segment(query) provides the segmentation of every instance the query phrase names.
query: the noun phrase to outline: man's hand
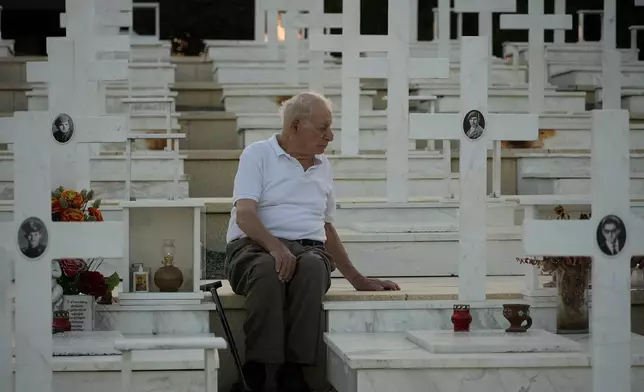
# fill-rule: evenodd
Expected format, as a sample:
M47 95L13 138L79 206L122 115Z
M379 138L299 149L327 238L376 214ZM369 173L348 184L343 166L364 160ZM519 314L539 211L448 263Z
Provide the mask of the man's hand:
M275 259L275 265L279 280L283 282L287 282L291 279L295 272L296 266L296 259L295 257L286 246L280 243L280 246L276 250L270 251L270 255Z
M363 276L359 276L351 281L350 282L354 288L358 291L399 291L400 287L395 283L391 281L387 280L381 280L373 278L367 278Z

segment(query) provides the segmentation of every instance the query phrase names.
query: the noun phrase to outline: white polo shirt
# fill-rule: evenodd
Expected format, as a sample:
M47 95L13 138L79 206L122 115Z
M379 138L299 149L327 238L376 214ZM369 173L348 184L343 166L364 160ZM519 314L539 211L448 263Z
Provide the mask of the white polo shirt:
M315 165L305 171L299 161L285 152L278 143L276 134L270 139L253 143L246 147L240 157L238 170L234 181L233 204L227 235L227 243L246 236L237 225L235 203L241 199L251 199L257 201L259 219L275 237L291 240L310 239L308 240L326 241L324 225L326 221L332 224L336 210L332 169L328 158L323 155L315 155Z

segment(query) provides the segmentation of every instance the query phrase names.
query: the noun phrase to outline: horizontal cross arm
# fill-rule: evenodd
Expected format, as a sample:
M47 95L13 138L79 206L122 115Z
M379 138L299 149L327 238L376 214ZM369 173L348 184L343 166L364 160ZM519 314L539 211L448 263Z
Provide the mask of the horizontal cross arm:
M55 258L119 258L123 257L123 245L125 238L124 226L122 222L57 222L50 225L49 229L48 254Z
M74 138L77 142L86 143L114 143L125 142L128 133L127 128L127 118L123 115L110 115L90 117L74 117L72 114L72 119L74 123L76 133Z
M101 48L97 51L104 52L114 51L121 52L128 52L131 48L131 44L129 36L100 36L92 38L92 44L96 48Z
M94 61L88 64L88 79L94 81L112 81L127 80L129 77L129 64L127 60L105 60L101 61Z
M287 12L284 16L283 24L285 28L338 28L342 28L342 14L325 14L318 16L310 13L306 14Z
M534 114L488 114L485 126L486 131L492 140L513 141L526 141L537 140L539 137L539 116Z
M488 0L484 1L480 0L455 0L453 11L457 13L487 12L516 12L516 0Z
M370 36L362 35L358 37L347 38L342 35L337 35L325 34L319 31L318 32L312 31L309 40L310 49L314 51L324 51L329 52L342 51L353 46L359 52L387 52L390 46L390 40L388 36Z
M463 132L462 130L461 117L459 114L440 114L418 113L411 113L409 116L409 138L420 140L459 140Z
M500 16L500 29L510 29L523 30L534 29L555 30L559 29L566 30L572 29L572 15L541 15L519 14L506 14Z
M449 59L443 58L411 58L410 60L409 79L431 79L435 78L440 79L447 79L450 75L450 68Z
M594 240L595 236L595 228L591 220L540 220L526 219L523 224L523 242L526 255L533 256L592 256L596 245Z
M49 82L50 78L51 67L49 66L48 62L44 61L40 61L36 62L34 61L30 61L26 63L26 76L27 82L32 83L44 83Z

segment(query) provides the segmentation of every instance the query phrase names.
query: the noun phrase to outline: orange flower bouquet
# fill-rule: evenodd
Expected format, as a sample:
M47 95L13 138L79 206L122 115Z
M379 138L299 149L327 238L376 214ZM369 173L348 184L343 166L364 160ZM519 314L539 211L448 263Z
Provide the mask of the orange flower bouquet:
M86 190L78 191L66 189L62 186L57 188L53 191L51 196L52 216L52 221L57 222L78 222L103 221L103 217L100 209L99 211L101 200L96 200L92 201L94 194L93 190Z

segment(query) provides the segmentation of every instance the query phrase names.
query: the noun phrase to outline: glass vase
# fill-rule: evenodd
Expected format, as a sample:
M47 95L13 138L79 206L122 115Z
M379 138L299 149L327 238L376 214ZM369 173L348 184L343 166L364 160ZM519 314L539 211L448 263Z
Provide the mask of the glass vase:
M557 291L557 334L573 334L588 333L589 329L589 316L588 287L590 272L590 268L586 265L581 264L576 266L568 266L564 269L560 269L554 272Z
M163 241L162 249L163 257L163 264L164 266L168 266L173 265L173 262L175 254L175 249L174 240L172 239L166 239L164 240Z

